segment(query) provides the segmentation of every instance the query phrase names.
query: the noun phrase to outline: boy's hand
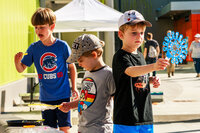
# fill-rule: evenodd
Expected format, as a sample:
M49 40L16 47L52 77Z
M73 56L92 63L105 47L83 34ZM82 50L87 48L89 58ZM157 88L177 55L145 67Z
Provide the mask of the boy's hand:
M161 82L159 78L155 76L154 77L150 77L150 83L152 83L154 88L158 88L161 84Z
M78 100L79 96L79 94L77 90L72 90L72 95L73 101Z
M22 52L18 52L15 56L15 63L20 63L23 56L23 53Z
M63 102L60 106L59 108L61 111L66 113L70 111L71 107L69 103L67 102Z
M21 60L23 56L23 53L21 52L19 52L15 55L14 60L14 61L16 69L19 73L23 72L26 68L27 66L21 63Z
M154 70L156 71L160 70L164 70L169 64L169 59L167 59L159 58L156 62L155 64L154 62Z

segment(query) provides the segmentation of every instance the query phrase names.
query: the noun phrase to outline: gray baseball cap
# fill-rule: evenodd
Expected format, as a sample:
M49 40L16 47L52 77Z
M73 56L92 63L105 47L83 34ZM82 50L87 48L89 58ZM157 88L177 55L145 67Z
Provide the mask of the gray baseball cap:
M105 43L97 37L95 35L89 34L84 34L82 35L75 39L75 40L72 45L72 52L71 54L67 60L68 63L72 63L78 60L83 53L93 50L97 49L104 46Z
M132 25L134 25L138 23L142 22L148 27L152 27L152 24L148 21L146 21L142 15L142 14L135 10L129 10L131 11L126 11L120 18L118 22L118 27L122 26L122 25L130 23Z

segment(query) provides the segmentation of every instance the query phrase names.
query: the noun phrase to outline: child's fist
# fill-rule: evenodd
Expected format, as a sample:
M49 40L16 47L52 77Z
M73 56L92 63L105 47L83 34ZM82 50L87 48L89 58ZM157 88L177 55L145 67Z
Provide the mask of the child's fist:
M22 52L18 52L15 56L15 62L20 62L23 56L23 53Z
M70 111L71 107L70 109L70 104L67 102L63 102L62 105L61 103L59 108L61 111L66 113Z
M156 62L155 64L154 62L154 67L155 71L162 70L164 70L169 64L169 60L167 59L159 58Z

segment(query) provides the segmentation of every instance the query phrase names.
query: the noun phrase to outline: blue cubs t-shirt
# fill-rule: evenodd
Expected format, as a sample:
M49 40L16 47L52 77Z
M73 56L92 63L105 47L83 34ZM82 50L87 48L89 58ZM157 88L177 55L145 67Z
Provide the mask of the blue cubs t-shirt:
M70 86L68 76L68 67L67 69L68 64L66 62L67 59L71 53L71 50L67 43L64 41L57 39L55 43L54 44L50 46L46 46L40 41L31 44L23 58L21 62L27 66L31 66L34 61L35 66L37 70L40 88L40 100L43 101L54 101L70 97Z

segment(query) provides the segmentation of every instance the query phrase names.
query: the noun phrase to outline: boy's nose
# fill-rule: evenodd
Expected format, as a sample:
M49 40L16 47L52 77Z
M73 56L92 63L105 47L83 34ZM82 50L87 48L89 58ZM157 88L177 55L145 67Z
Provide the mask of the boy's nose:
M142 38L144 36L142 34L138 33L137 36L137 38Z

